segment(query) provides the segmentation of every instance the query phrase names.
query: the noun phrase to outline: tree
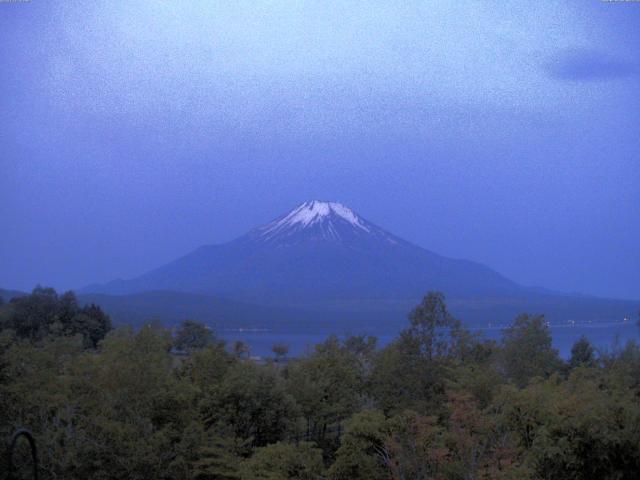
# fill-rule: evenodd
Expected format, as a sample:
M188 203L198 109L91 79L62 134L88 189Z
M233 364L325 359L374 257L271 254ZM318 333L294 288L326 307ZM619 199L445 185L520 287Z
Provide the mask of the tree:
M145 326L136 333L127 328L114 330L103 342L100 355L85 354L68 367L72 380L71 388L73 401L78 406L69 412L74 415L74 429L69 431L68 450L76 455L83 470L72 472L76 478L162 478L175 456L175 445L181 434L196 419L197 411L192 408L197 390L174 374L174 361L169 351L171 344L170 332L151 326ZM95 469L104 473L96 476Z
M180 441L176 448L176 456L170 465L165 478L180 478L192 480L239 480L239 469L242 458L239 453L245 448L242 442L231 436L226 436L223 432L219 432L212 429L206 430L200 422L193 422L180 434Z
M640 394L640 345L634 340L629 340L622 349L616 348L613 352L603 354L601 358L609 381L618 385L622 388L628 388Z
M14 298L10 301L8 310L5 310L2 320L2 329L12 329L18 338L24 338L33 341L39 341L46 337L50 332L51 325L55 322L58 309L58 296L54 289L37 286L30 295Z
M278 442L258 449L251 458L243 462L241 469L241 480L316 480L323 477L324 469L322 451L309 442L301 442L296 445Z
M72 292L59 295L51 289L37 288L32 295L0 306L0 438L6 438L19 426L27 426L37 436L42 477L70 480L158 479L163 480L241 480L326 479L330 480L435 479L441 480L563 478L635 479L640 468L640 346L634 341L598 356L584 337L572 347L571 369L564 368L551 344L550 332L542 317L521 316L505 331L501 345L474 337L449 316L441 294L428 295L412 313L410 326L390 345L377 351L373 337L328 338L309 355L280 364L245 361L246 347L240 342L233 353L221 342L199 341L211 335L201 324L189 325L182 331L186 355L172 353L177 337L157 322L135 330L125 327L110 330L109 317L96 305L81 306ZM0 472L7 470L6 459L0 455Z
M295 402L291 395L286 391L284 382L275 368L258 366L251 362L238 362L228 368L220 383L212 385L206 392L200 407L205 425L209 428L228 428L232 435L238 439L250 441L250 446L259 447L281 440L291 428L297 412Z
M233 352L236 357L240 359L245 358L250 358L250 346L242 341L238 340L233 342Z
M542 315L534 316L523 314L516 318L512 325L503 331L502 348L502 369L507 378L519 386L524 386L532 378L538 376L545 378L557 371L563 366L557 351L552 346L552 340L547 323Z
M366 358L370 358L376 349L378 339L374 336L357 335L353 335L346 338L344 342L344 345L347 350L357 356Z
M443 434L444 444L449 452L448 458L442 468L453 478L475 478L482 477L481 473L491 471L497 462L494 454L496 438L492 423L492 418L483 414L478 407L478 403L467 392L451 392L448 406L450 410L447 427L447 431ZM487 475L487 477L493 478L494 476Z
M573 369L580 366L595 367L597 363L595 356L595 351L593 347L586 337L583 335L579 340L574 343L571 350L571 356L569 362L569 367Z
M419 349L421 354L430 360L437 356L442 356L452 352L454 348L455 333L461 326L460 322L451 316L447 308L443 294L439 292L429 292L422 300L420 304L413 309L409 316L410 326L401 333L401 338L408 342L415 344Z
M381 409L388 414L412 408L420 413L443 408L445 397L445 384L451 371L450 367L453 360L459 357L460 348L463 331L459 321L452 317L449 313L442 294L437 292L429 292L409 315L410 325L400 333L400 337L385 348L374 357L373 367L369 384L371 392Z
M95 348L111 328L110 318L97 306L93 304L80 307L74 293L70 291L59 296L53 288L45 288L37 286L30 295L13 298L9 304L0 310L0 329L9 329L15 332L17 337L27 339L33 342L38 342L50 336L68 336L81 335L86 348Z
M391 478L399 480L406 479L433 479L446 478L443 474L443 467L450 452L443 444L443 438L444 428L438 424L437 419L432 416L424 416L412 411L406 411L391 418L388 422L391 433L385 444L388 457L388 464L391 471Z
M286 361L287 356L289 351L289 347L287 344L281 343L277 343L272 346L272 350L275 355L276 361L278 362L282 361Z
M379 411L370 410L357 413L347 421L344 435L341 439L340 446L337 451L335 460L329 470L329 479L334 480L385 480L389 478L389 454L386 448L386 442L389 434L385 416Z
M504 384L504 378L496 368L496 362L499 358L501 353L495 341L491 340L479 341L475 339L472 347L466 349L461 362L456 362L450 369L450 388L471 394L478 403L479 407L483 409L489 406L500 385Z
M211 328L201 323L191 320L184 320L176 331L174 338L173 345L176 349L188 352L202 349L215 343L215 336Z
M209 346L203 349L194 351L184 358L178 371L178 375L186 379L203 393L209 390L212 385L220 383L231 366L237 363L237 359L230 353L226 351L222 342Z
M341 428L340 423L357 411L362 404L364 383L358 359L341 344L337 337L331 336L323 343L316 346L316 350L311 356L293 361L288 367L288 389L296 400L306 421L306 439L312 439L321 447L326 447L325 442L332 427L338 434Z
M79 313L74 316L72 320L73 326L70 332L82 334L85 339L85 345L92 348L96 348L98 344L112 328L110 317L104 313L100 307L92 303L83 307Z
M558 376L553 376L547 380L537 379L521 390L511 386L506 387L496 403L497 419L505 429L513 433L519 445L521 462L530 470L532 478L614 478L627 479L636 478L640 467L640 413L634 393L618 386L607 387L600 376L583 369L576 369L565 382Z

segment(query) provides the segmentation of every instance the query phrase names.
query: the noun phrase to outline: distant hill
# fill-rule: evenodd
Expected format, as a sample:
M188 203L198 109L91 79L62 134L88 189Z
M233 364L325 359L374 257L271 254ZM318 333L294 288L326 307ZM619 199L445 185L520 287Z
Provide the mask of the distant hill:
M151 320L158 320L167 325L173 325L185 319L192 319L207 323L219 329L252 328L263 328L267 325L275 328L293 323L303 314L291 309L254 305L216 298L212 296L172 291L152 291L126 295L115 295L86 293L78 295L78 299L82 304L93 303L101 306L112 318L116 324L129 324L138 326Z
M26 295L26 293L15 290L1 289L0 287L0 298L1 298L6 302L10 301L12 298Z
M408 313L414 305L415 301L372 301L360 300L329 302L294 307L250 304L199 294L171 291L154 291L123 295L115 295L86 293L77 295L80 304L97 303L108 313L116 325L129 324L137 327L151 320L158 320L169 327L185 319L193 319L212 325L216 330L253 329L267 329L271 331L306 333L356 333L360 332L374 334L395 332L406 325ZM637 311L638 302L632 302L584 297L549 295L534 295L528 297L469 299L448 298L447 302L453 314L470 325L492 326L498 328L511 322L515 316L522 312L543 313L551 323L561 323L571 319L583 322L619 320ZM0 296L6 300L26 293L17 291L0 290Z

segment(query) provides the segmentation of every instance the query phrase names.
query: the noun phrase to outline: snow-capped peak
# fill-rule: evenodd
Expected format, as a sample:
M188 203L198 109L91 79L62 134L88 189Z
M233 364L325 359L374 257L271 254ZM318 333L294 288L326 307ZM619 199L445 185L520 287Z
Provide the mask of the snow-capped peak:
M326 202L314 200L305 202L297 207L287 214L262 228L262 235L270 236L279 232L291 230L297 230L306 228L316 224L337 219L345 221L353 227L369 233L370 229L362 219L350 209L341 203L333 202ZM333 228L329 224L329 231L334 232Z
M283 225L293 226L299 224L304 227L323 220L324 218L329 217L332 213L358 228L369 231L356 214L352 210L340 203L334 202L324 202L315 200L303 203L277 222L278 226Z

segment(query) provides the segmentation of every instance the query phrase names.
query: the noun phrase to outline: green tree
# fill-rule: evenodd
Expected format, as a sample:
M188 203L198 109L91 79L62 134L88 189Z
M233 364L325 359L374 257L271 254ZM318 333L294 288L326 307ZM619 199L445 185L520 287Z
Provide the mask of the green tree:
M94 304L85 305L72 319L70 329L68 330L69 334L80 334L83 336L85 345L90 348L95 348L111 329L112 325L109 316L104 313L100 307Z
M507 430L513 432L519 443L522 462L530 469L533 478L614 478L627 479L636 478L640 467L640 411L633 393L617 386L607 387L598 373L577 369L571 375L568 381L562 381L560 377L554 376L547 380L538 379L520 391L512 386L506 387L496 404L499 419Z
M67 369L67 362L78 357L83 351L81 339L77 337L71 338L55 337L35 343L25 339L13 339L5 337L8 342L1 346L2 352L2 379L0 386L0 437L6 439L19 427L28 427L36 436L40 452L39 461L44 471L57 475L64 474L63 465L73 457L73 452L65 451L61 448L63 442L73 441L69 427L74 428L79 420L77 414L79 400L72 395L71 381L72 376Z
M233 355L226 351L222 343L217 343L200 350L192 351L181 363L176 373L180 376L187 379L193 385L203 394L214 385L219 384L222 380L230 367L239 361Z
M241 358L248 359L250 356L250 346L244 342L239 340L233 342L232 348L234 355L239 359L243 359Z
M480 341L474 340L474 345L466 351L461 362L454 364L450 369L449 388L456 391L462 391L471 394L478 403L479 407L483 409L489 406L499 388L504 382L504 378L496 368L496 363L501 353L494 341Z
M205 393L201 405L202 416L207 427L217 429L228 427L234 437L250 441L251 446L258 447L284 439L296 416L296 407L294 399L285 389L285 383L274 368L256 365L250 362L238 362L228 368L220 383L212 385Z
M274 354L277 362L286 361L287 356L289 352L289 347L287 344L281 343L277 343L272 346L272 351Z
M640 345L634 340L629 340L623 348L617 348L602 355L602 362L607 373L607 377L608 381L619 386L621 388L628 388L640 394Z
M437 419L432 416L424 416L412 411L405 411L389 419L390 435L386 442L386 453L391 474L393 479L432 479L445 478L443 467L446 463L449 452L443 442L444 428L438 424Z
M351 335L344 340L344 345L347 350L357 356L366 358L370 358L376 350L378 340L375 336L355 335Z
M60 296L51 288L36 287L30 295L13 298L10 303L0 309L0 330L5 329L13 330L18 338L23 338L35 342L40 341L50 336L67 336L82 335L86 348L95 348L111 328L111 322L108 316L97 306L92 304L81 308L73 292L67 292Z
M495 431L492 418L481 411L477 402L468 392L451 392L449 396L448 411L448 420L446 424L446 430L443 434L443 443L448 452L446 459L442 463L441 468L448 478L470 478L495 477L495 471L499 469L500 462L504 460L502 451L497 451L495 444L499 441Z
M341 344L337 337L331 336L324 343L317 345L314 353L308 357L293 361L288 368L288 388L298 403L306 422L305 438L313 440L322 447L326 447L325 440L334 443L341 430L341 423L359 409L363 400L364 381L358 359ZM332 439L328 440L330 429L333 429Z
M445 385L450 376L452 363L460 357L462 341L467 342L468 338L461 327L460 322L451 316L444 301L444 296L437 292L429 292L409 316L410 326L401 332L399 338L377 354L374 359L372 372L369 383L370 391L380 408L386 413L400 412L406 409L414 409L421 413L443 408L445 397Z
M502 370L509 380L520 386L524 386L531 379L537 376L546 378L563 367L557 351L552 346L552 338L547 324L542 315L534 316L524 314L517 317L511 326L503 331L502 348Z
M240 452L246 448L242 441L213 429L206 429L200 422L193 422L180 434L179 441L175 448L175 455L169 466L168 478L180 478L192 480L239 480L239 469L241 461Z
M54 289L37 286L30 295L14 298L9 302L8 307L3 308L2 322L1 329L12 329L18 337L35 341L41 340L49 334L51 325L55 322L58 311L58 296Z
M579 340L574 343L571 350L571 356L568 363L570 368L576 368L580 366L590 367L594 367L597 365L597 361L595 357L595 351L593 347L586 337L582 336Z
M296 445L278 442L258 449L251 458L243 462L241 469L241 480L317 480L321 478L324 472L324 467L322 457L322 451L309 442L301 442Z
M412 311L409 316L410 324L409 328L400 333L402 341L414 344L419 350L421 355L430 360L438 356L443 356L455 350L454 340L462 324L449 313L443 294L439 292L429 292Z
M381 480L389 478L389 454L386 447L386 443L389 433L385 417L381 412L373 410L366 410L355 414L346 424L345 433L341 439L340 446L336 453L335 460L329 470L329 478L333 480Z
M188 352L202 349L215 343L215 336L212 329L202 323L191 320L184 320L180 325L175 334L173 344L176 349Z

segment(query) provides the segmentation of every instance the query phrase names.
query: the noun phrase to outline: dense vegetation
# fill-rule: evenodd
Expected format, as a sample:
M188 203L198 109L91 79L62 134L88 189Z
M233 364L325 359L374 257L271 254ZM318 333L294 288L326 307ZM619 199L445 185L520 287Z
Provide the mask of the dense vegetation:
M442 295L430 292L410 315L408 326L390 346L380 349L372 337L329 338L305 358L287 359L286 345L274 346L275 358L259 364L248 358L242 344L227 350L211 330L195 322L185 322L174 333L152 323L136 332L129 328L111 329L109 319L97 306L79 307L72 293L59 296L49 289L36 289L32 294L0 306L0 435L5 438L21 425L34 431L39 446L42 478L53 479L240 479L244 480L317 479L371 480L384 479L636 479L640 468L640 347L634 343L607 353L596 353L585 338L575 344L569 362L562 361L551 345L550 333L542 316L520 315L497 344L470 334L448 312Z

